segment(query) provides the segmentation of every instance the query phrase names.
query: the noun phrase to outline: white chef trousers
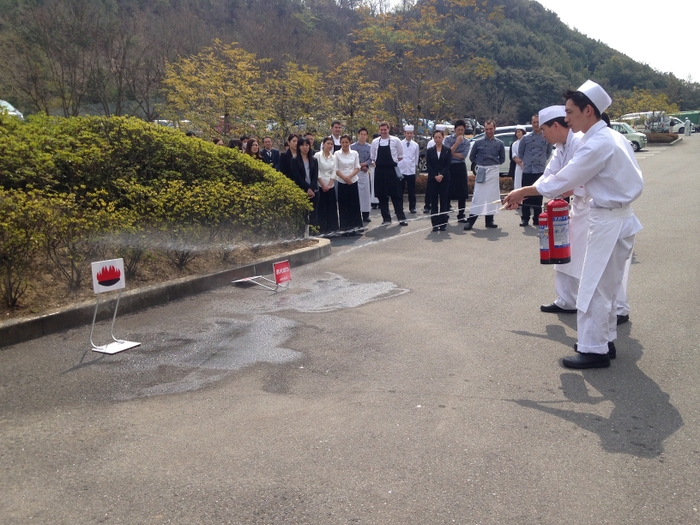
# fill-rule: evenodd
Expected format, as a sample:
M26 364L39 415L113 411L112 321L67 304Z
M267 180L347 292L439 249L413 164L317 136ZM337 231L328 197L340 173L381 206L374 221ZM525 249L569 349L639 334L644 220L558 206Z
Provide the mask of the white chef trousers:
M579 309L577 313L578 351L584 353L606 354L608 350L607 342L617 339L617 321L616 300L621 288L626 262L631 256L634 244L635 234L626 237L618 238L616 243L588 305L586 313Z

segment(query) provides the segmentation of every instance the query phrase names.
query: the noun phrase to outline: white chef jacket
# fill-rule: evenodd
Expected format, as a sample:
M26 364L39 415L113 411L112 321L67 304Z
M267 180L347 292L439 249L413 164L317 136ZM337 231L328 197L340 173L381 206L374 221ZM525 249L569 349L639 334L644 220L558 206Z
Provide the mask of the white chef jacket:
M420 149L417 143L413 139L409 144L405 138L401 142L403 150L403 159L397 164L402 174L407 175L415 175L419 161L420 153Z
M569 162L558 172L556 177L540 178L533 186L542 195L552 198L583 185L592 200L591 207L596 208L615 209L627 206L641 195L643 188L643 180L641 170L636 160L631 146L624 136L611 129L601 120L594 125L584 134L579 147Z
M580 279L586 249L588 230L588 224L590 212L590 199L587 195L583 186L579 186L574 191L574 196L571 209L569 230L571 251L571 263L553 265L555 269L573 277ZM566 142L556 144L556 148L541 178L545 178L556 175L571 160L581 144L583 133L575 133L569 128Z
M614 279L623 277L606 273L607 262L614 256L618 239L629 238L643 228L629 205L642 194L643 186L642 174L634 156L632 147L624 136L606 126L605 122L599 121L585 133L578 149L569 163L560 170L556 176L538 179L534 186L540 194L552 197L583 185L591 200L591 217L589 225L585 259L582 271L577 306L581 322L581 312L585 315L599 283L606 286ZM604 318L608 312L593 313Z

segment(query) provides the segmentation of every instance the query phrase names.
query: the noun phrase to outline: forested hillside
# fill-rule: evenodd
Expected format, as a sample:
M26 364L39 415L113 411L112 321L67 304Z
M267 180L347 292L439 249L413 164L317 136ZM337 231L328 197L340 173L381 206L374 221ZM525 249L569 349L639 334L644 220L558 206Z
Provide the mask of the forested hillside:
M525 121L539 108L560 101L560 93L592 76L621 100L642 93L683 109L700 108L700 85L658 72L568 28L551 12L532 0L406 0L392 11L385 12L387 1L364 0L0 0L0 95L26 113L43 112L69 116L88 113L111 115L136 114L148 120L166 117L192 118L188 113L206 107L193 118L212 120L212 115L230 115L234 131L245 120L267 120L286 127L299 120L325 122L330 118L351 119L356 126L380 118L413 121L419 118L494 117L503 122ZM251 66L245 80L249 89L223 70L243 61ZM227 133L229 129L211 121L209 132ZM245 111L235 110L236 97ZM211 75L197 73L206 65Z

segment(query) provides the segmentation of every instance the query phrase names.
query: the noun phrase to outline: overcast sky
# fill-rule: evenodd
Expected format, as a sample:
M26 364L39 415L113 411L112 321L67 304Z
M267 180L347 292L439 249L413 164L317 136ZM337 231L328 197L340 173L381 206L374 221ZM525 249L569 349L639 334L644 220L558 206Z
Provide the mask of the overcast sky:
M645 63L660 72L671 72L677 77L686 81L690 75L693 82L700 82L700 54L697 50L700 39L700 28L697 9L700 4L697 0L676 0L653 2L646 0L588 0L584 2L569 0L537 0L546 8L558 14L561 21L591 38L599 40L639 62Z

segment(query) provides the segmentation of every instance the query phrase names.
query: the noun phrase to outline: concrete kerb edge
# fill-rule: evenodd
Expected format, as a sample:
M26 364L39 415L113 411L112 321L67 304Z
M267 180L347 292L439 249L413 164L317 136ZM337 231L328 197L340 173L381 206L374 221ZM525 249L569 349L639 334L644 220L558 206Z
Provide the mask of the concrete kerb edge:
M155 306L230 284L234 280L261 275L268 275L272 273L272 263L288 259L292 267L303 265L317 261L331 254L331 241L319 237L317 245L300 249L258 261L252 264L220 271L212 274L186 277L168 282L127 291L121 295L118 315L129 313ZM29 317L0 322L0 348L9 346L29 340L91 323L96 300L90 300L51 312ZM103 320L112 318L117 298L116 294L111 294L108 300L102 300L97 315L97 320Z

